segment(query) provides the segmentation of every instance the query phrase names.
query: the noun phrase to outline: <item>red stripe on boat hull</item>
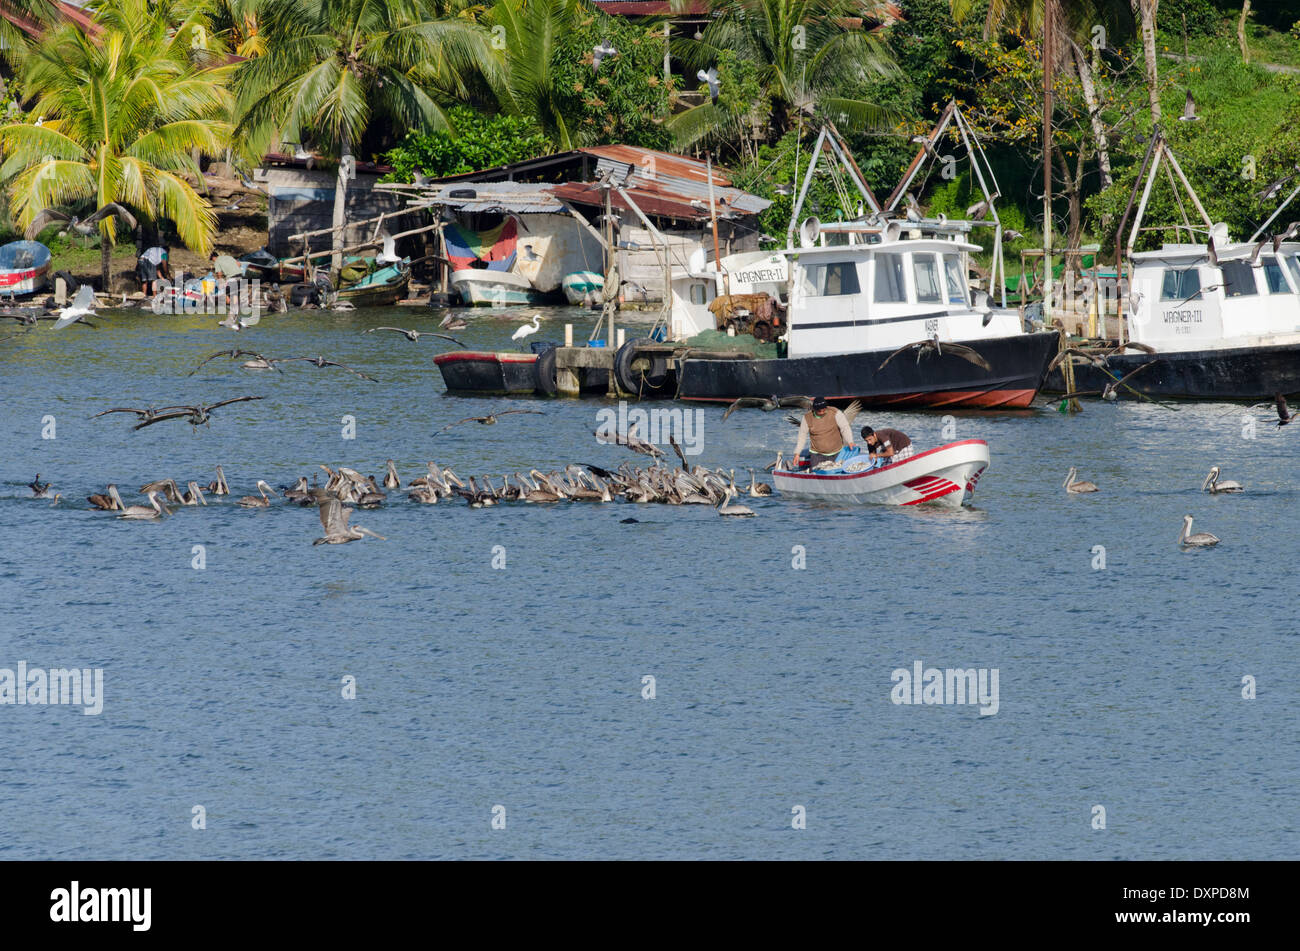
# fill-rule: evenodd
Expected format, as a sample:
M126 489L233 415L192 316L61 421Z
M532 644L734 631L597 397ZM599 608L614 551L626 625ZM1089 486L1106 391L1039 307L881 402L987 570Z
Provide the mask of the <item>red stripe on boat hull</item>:
M999 389L1001 390L973 391L932 392L906 394L834 397L836 403L859 399L865 407L896 406L906 406L922 408L956 408L1017 409L1028 408L1032 403L1037 391L1033 389ZM694 397L682 396L683 401L729 404L734 400L726 398Z

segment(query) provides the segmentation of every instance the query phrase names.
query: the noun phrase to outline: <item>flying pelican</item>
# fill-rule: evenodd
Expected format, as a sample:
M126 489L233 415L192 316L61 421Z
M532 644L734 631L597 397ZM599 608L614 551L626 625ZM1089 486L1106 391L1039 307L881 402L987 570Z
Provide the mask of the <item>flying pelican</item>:
M1077 474L1077 467L1070 467L1067 477L1063 486L1067 492L1073 494L1097 492L1099 487L1094 483L1090 481L1074 481Z
M375 378L340 363L334 361L330 361L321 356L309 357L303 357L287 358L288 360L303 361L312 364L318 368L322 368L332 366L338 367L363 379L373 382L379 382Z
M1208 491L1212 494L1231 493L1236 493L1244 491L1244 487L1237 481L1219 481L1220 467L1216 465L1212 467L1203 483L1202 491Z
M24 237L28 240L32 240L53 221L67 221L71 229L81 236L88 236L95 232L100 221L109 216L114 216L131 230L137 227L137 221L124 206L116 203L109 203L100 208L91 215L84 219L50 208L45 209L38 213L25 230Z
M545 415L541 411L518 409L509 409L492 413L485 416L466 418L450 424L434 435L439 434L466 422L476 422L482 425L492 425L498 423L498 416L512 414L528 414Z
M405 336L410 342L417 342L421 336L427 336L436 337L453 342L462 347L466 346L463 342L454 337L444 334L424 331L412 330L395 327L375 327L363 332L367 334L377 331L390 331L399 333Z
M932 338L903 346L889 355L877 369L877 372L883 370L885 366L897 356L910 350L916 349L918 363L923 355L930 353L941 356L947 352L959 357L986 371L992 371L991 365L973 348L949 342L941 344L938 338Z
M1278 416L1278 427L1285 425L1295 419L1297 414L1289 410L1285 397L1280 393L1275 396L1275 404Z
M52 483L39 483L40 474L38 473L32 482L27 484L32 491L34 498L44 498L49 497L49 489Z
M1182 530L1179 537L1178 543L1182 548L1193 547L1211 547L1219 543L1220 539L1212 534L1203 532L1189 534L1194 518L1189 514L1184 517Z
M522 340L531 334L536 333L539 329L539 322L544 319L540 312L533 315L531 319L532 325L530 326L526 323L520 326L512 335L512 340Z
M260 497L251 495L240 498L236 503L243 507L269 507L271 504L271 500L267 493L274 495L274 491L265 481L258 479L256 485L260 493Z
M384 537L363 527L348 525L352 510L344 507L339 499L327 499L320 504L320 519L325 532L324 537L314 540L312 545L327 544L340 544L359 539L366 535L385 541Z
M212 404L182 405L164 407L149 418L144 419L133 426L133 430L138 430L166 420L184 418L194 427L210 423L210 410L234 403L265 399L261 396L243 396L220 401Z
M110 485L108 488L117 509L120 510L119 519L143 520L157 520L164 514L171 515L170 510L160 503L156 492L151 491L147 494L151 506L125 506L115 485Z
M275 369L282 373L278 365L283 360L279 358L268 358L257 352L243 349L232 348L232 349L215 352L207 357L196 366L187 376L192 376L205 365L221 356L226 356L233 360L243 356L249 356L253 358L241 364L241 368L251 370Z
M718 504L716 509L719 515L725 516L752 517L756 514L753 510L746 506L742 505L734 505L730 504L730 500L735 496L735 492L729 487L725 491L722 500Z
M85 318L95 315L94 305L95 301L93 288L88 284L83 284L79 289L74 301L68 306L59 311L58 318L53 325L52 329L60 329L76 322L85 322Z

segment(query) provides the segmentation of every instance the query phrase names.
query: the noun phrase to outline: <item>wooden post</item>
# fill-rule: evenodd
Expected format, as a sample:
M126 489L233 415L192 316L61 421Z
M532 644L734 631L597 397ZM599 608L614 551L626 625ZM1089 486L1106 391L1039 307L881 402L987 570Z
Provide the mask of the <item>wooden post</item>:
M573 347L573 325L567 322L564 326L564 347Z
M1043 305L1044 323L1050 324L1052 305L1052 150L1053 70L1052 56L1054 5L1052 0L1044 0L1044 31L1043 54L1044 84L1043 148L1044 178L1044 230L1043 244L1045 271L1045 293Z
M709 197L709 207L715 256L715 272L722 274L723 279L724 293L730 296L729 279L727 273L722 269L713 182L711 159L711 152L706 152L706 167L708 179Z

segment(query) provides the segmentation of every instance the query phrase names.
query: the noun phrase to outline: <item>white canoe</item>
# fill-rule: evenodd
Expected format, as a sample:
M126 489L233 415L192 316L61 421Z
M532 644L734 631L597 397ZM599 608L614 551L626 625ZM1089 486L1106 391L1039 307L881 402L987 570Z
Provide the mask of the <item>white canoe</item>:
M957 508L970 499L980 478L990 462L988 446L984 440L967 439L917 453L907 459L883 467L854 472L853 467L868 464L866 455L847 461L846 471L827 474L802 470L777 469L772 473L775 486L783 495L840 502L909 505L930 503Z

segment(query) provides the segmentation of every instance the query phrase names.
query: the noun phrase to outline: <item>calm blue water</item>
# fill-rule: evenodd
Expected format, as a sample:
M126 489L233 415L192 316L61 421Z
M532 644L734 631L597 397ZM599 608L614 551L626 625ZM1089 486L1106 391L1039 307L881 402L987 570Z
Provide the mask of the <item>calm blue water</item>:
M359 331L382 324L433 329L440 314L406 307L386 312L274 316L238 335L199 319L119 314L99 329L36 330L0 340L0 599L0 667L103 667L106 705L97 718L72 707L0 706L0 856L7 858L1294 858L1299 845L1294 582L1299 432L1261 425L1256 441L1242 439L1240 412L1224 406L1090 405L1074 419L1050 410L956 416L954 438L987 438L994 459L970 510L830 509L788 500L749 500L757 519L723 520L706 507L416 505L397 492L387 507L353 516L389 540L313 547L320 528L314 509L240 510L228 499L153 524L120 522L82 501L114 480L132 503L139 484L166 476L207 483L222 462L235 497L340 463L379 475L390 456L408 481L432 458L465 475L643 459L592 438L604 400L518 403L546 412L432 435L447 423L508 402L447 397L431 358L443 344ZM760 468L794 440L782 413L703 411L703 465ZM925 666L998 668L1000 710L891 704L892 670ZM219 399L248 393L268 398L215 411L210 429L166 422L134 434L126 416L86 419L104 407ZM323 354L378 376L380 384L299 363L278 374L242 372L223 360L186 379L201 357L233 345L276 356ZM474 314L460 337L473 346L501 346L526 314ZM871 414L925 446L944 441L940 414ZM1174 544L1185 513L1224 540L1216 550L1182 552ZM1216 499L1197 491L1212 463L1249 491ZM539 338L560 339L565 318L584 336L590 316L553 310ZM1060 487L1072 463L1103 491L1070 498ZM66 500L54 509L23 485L39 471ZM1241 699L1242 676L1258 678L1258 699ZM340 438L342 416L356 417L356 439ZM791 829L793 806L806 807L807 829ZM193 545L206 546L206 569L191 568ZM656 699L641 699L643 675L656 677ZM194 805L206 808L207 829L190 828ZM40 438L44 416L56 417L57 439ZM496 804L506 806L507 828L489 827ZM1106 547L1107 568L1093 571L1093 545ZM1107 829L1090 828L1096 804L1107 809ZM356 677L357 699L342 699L343 676ZM792 548L805 547L807 570L792 569ZM492 569L493 546L505 546L506 569Z

